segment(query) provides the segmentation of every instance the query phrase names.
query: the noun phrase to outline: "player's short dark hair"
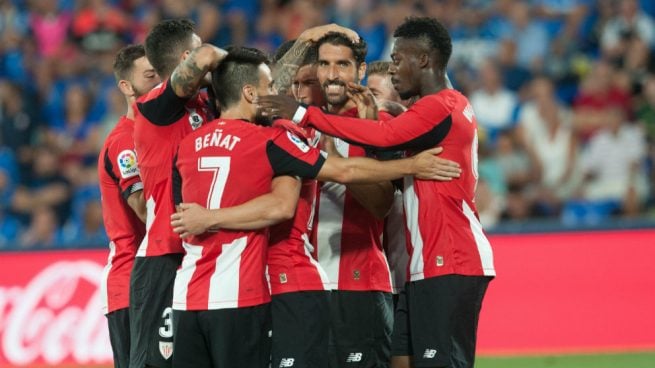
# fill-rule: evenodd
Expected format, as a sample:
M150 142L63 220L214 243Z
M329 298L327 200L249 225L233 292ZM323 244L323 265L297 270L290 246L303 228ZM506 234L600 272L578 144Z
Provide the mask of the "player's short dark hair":
M296 40L290 40L283 43L275 52L272 56L272 63L278 63L281 58L292 48ZM300 67L316 63L318 54L316 46L310 46L305 52L304 56L299 65Z
M145 56L145 49L143 45L138 44L136 45L129 45L122 48L116 55L113 66L113 70L116 81L124 80L128 80L133 69L135 60Z
M427 42L430 50L439 55L439 62L441 67L445 68L452 53L452 42L449 33L445 27L434 18L426 17L408 17L394 32L393 36L402 38L423 40Z
M388 75L389 68L391 63L388 61L375 61L368 64L367 65L367 74L370 75L381 75L385 76Z
M192 36L195 32L194 28L195 24L191 20L185 19L169 19L158 23L149 33L145 41L145 50L148 59L157 73L161 76L169 76L179 63L180 55L191 47Z
M351 49L357 65L358 65L365 61L366 56L367 52L367 45L364 39L360 38L360 41L356 43L354 42L344 34L339 32L329 32L317 41L315 46L318 54L318 49L324 44L329 44L337 46L345 46Z
M245 84L259 85L259 75L258 68L262 63L269 64L269 60L265 53L258 49L246 47L228 46L226 50L228 54L215 71L212 72L212 86L220 105L223 109L231 106L239 102L241 97L241 90Z

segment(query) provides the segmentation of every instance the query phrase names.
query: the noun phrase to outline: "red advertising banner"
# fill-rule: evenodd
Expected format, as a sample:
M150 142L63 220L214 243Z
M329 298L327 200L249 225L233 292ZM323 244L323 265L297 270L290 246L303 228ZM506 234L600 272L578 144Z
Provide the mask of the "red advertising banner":
M655 349L655 230L645 230L547 234L499 235L491 237L498 276L490 285L481 316L478 346L479 354L548 353ZM91 366L111 363L112 356L107 330L106 320L101 311L99 285L107 250L0 253L0 366L69 365Z

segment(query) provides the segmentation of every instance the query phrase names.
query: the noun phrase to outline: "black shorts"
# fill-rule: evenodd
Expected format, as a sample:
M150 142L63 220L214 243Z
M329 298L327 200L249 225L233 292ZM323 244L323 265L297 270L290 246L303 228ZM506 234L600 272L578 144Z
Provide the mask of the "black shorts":
M329 301L330 291L305 291L280 294L272 296L271 313L273 330L272 341L272 367L287 367L328 368L328 344L330 313Z
M388 367L390 358L391 336L393 321L392 293L369 291L332 291L330 308L331 322L329 354L330 367L364 368L381 367Z
M475 351L478 322L482 301L491 278L482 276L445 275L407 283L405 291L401 292L395 316L392 356L412 356L414 367L443 367L462 368L474 366Z
M142 368L146 365L161 368L171 367L173 347L173 336L172 303L174 280L182 259L183 254L170 254L161 256L145 257L136 257L130 279L130 305L129 309L130 317L130 368Z
M125 368L129 367L130 339L129 308L123 308L109 313L106 315L108 323L109 335L113 353L114 367L117 368Z
M270 364L271 343L270 334L271 326L270 305L269 303L252 307L210 310L206 311L174 311L174 320L175 332L173 364L175 368L210 368L214 367L225 368L268 368Z

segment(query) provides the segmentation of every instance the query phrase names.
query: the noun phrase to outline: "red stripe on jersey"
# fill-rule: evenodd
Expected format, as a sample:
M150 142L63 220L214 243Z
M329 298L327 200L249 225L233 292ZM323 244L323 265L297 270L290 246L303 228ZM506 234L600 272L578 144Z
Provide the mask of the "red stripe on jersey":
M339 290L362 291L377 291L392 292L390 273L381 242L383 226L383 221L376 218L358 202L346 189L345 185L334 183L323 183L320 187L315 231L319 262L328 275L331 288ZM336 138L335 145L340 154L345 157L358 157L365 156L365 150L358 146L351 145ZM349 116L358 116L355 108L343 114Z
M233 207L270 192L272 179L283 169L289 170L292 176L296 170L318 170L323 161L319 151L306 145L295 135L289 136L285 130L258 126L239 120L216 120L195 131L182 140L179 147L176 168L181 179L181 193L183 201L199 203L210 208ZM268 240L268 230L238 231L220 230L189 238L184 245L185 253L181 267L177 274L174 289L173 309L181 310L204 310L253 306L271 301L265 273ZM269 151L271 144L277 147L274 152Z
M145 233L145 226L130 207L122 194L132 186L140 184L140 180L134 149L133 133L134 129L134 122L123 116L108 136L100 153L97 167L102 201L103 219L106 231L110 241L110 252L107 264L103 273L102 293L104 313L109 313L129 306L129 282L132 267L137 248Z
M209 113L205 94L199 94L188 100L171 97L172 90L167 80L137 100L135 111L135 129L134 138L140 166L140 171L144 186L144 195L148 208L147 233L138 251L137 256L157 256L166 254L183 252L181 241L178 235L173 232L170 223L170 215L174 212L174 208L171 189L171 170L175 153L180 141L196 127L207 120ZM147 117L157 113L141 109L151 108L151 103L166 99L171 100L168 104L180 104L178 108L184 112L178 120L167 125L162 122L153 122Z

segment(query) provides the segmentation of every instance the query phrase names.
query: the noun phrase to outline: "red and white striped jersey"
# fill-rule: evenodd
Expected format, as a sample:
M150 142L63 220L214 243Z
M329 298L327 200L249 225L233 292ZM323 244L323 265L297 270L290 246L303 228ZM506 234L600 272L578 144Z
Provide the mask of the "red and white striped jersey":
M324 114L320 109L309 107L300 120L301 126L311 126L330 135L341 137L355 143L393 150L407 150L414 152L437 146L444 147L442 157L459 163L463 171L459 179L446 182L418 180L408 176L404 180L404 200L407 234L410 254L409 275L411 281L449 274L494 276L493 252L480 224L474 202L474 195L477 182L477 123L473 110L466 97L451 89L445 89L437 93L423 97L402 114L388 121L377 121L356 119Z
M137 100L135 111L135 128L134 139L140 167L140 174L143 181L147 212L146 234L137 252L137 256L156 256L173 253L183 253L180 237L173 232L170 223L170 216L174 211L171 192L171 171L173 159L179 142L188 134L210 119L206 93L200 93L188 100L177 96L170 85L170 80L167 80Z
M316 249L310 241L310 236L313 224L318 182L313 179L303 179L302 186L294 218L274 226L270 228L270 235L268 253L268 271L272 295L276 295L291 292L325 290L329 290L329 281L327 275L316 259ZM316 147L320 136L312 128L303 134L308 138L309 146Z
M105 314L129 307L129 292L130 276L137 248L145 233L145 226L127 203L127 198L132 194L143 189L135 154L133 136L134 122L123 115L108 136L100 153L97 166L102 202L103 219L106 231L110 240L108 262L104 269L101 287L102 308Z
M376 218L355 199L346 189L346 185L330 182L320 183L316 212L313 243L317 245L319 262L328 275L332 289L354 291L377 291L392 292L389 267L382 246L383 221ZM366 156L366 150L359 146L351 145L340 139L335 139L335 147L342 157L359 157ZM357 116L357 108L346 111L343 116ZM384 118L391 117L386 113Z
M388 261L391 274L392 288L393 293L396 294L403 290L407 279L407 267L409 259L409 254L407 248L405 229L405 220L403 206L403 196L402 191L396 190L394 194L394 201L390 211L385 219L384 226L383 246Z
M187 136L180 144L173 172L173 193L175 201L194 202L211 209L236 206L271 191L272 177L280 175L292 175L312 178L316 176L325 161L319 150L311 147L301 138L282 128L266 128L240 120L221 120L213 121ZM269 288L265 272L267 260L268 229L253 231L221 230L187 238L184 243L185 254L174 284L173 310L205 310L247 307L270 302Z

